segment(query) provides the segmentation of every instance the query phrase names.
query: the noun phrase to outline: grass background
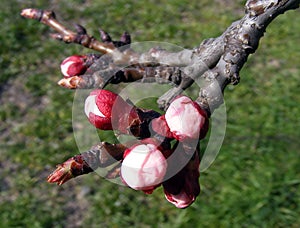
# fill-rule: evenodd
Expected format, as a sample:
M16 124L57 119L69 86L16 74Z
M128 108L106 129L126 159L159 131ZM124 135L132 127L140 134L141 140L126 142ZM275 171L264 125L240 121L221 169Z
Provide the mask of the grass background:
M74 92L60 88L55 84L61 77L58 66L64 58L72 54L89 52L76 45L68 45L49 38L50 29L35 21L22 19L19 15L22 8L39 8L55 10L58 18L70 25L78 22L88 28L88 33L97 35L98 26L110 32L113 37L118 37L125 29L130 32L134 41L164 41L188 48L196 47L203 39L220 35L225 28L243 15L243 5L245 1L196 0L152 1L107 1L73 0L69 1L17 0L6 0L1 4L0 19L0 68L0 215L1 227L184 227L300 227L300 221L300 140L300 95L299 91L300 81L300 54L299 35L300 25L299 10L281 15L269 26L257 52L249 60L241 72L241 83L235 87L231 86L227 88L225 96L228 119L225 140L217 159L210 168L200 176L202 191L196 202L186 210L177 209L165 200L161 188L149 196L111 183L94 174L77 178L60 187L46 183L45 179L57 164L79 152L75 143L72 126L72 105Z

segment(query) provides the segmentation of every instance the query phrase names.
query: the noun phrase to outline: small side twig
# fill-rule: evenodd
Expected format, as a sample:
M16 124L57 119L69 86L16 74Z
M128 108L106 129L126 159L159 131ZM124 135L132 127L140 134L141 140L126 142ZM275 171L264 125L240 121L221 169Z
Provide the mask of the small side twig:
M55 39L62 40L67 43L76 43L88 48L98 51L104 54L108 53L112 53L116 48L110 43L104 43L100 42L93 37L88 35L84 27L79 25L76 25L77 32L74 32L68 29L59 22L56 19L55 13L52 11L36 9L25 9L21 11L21 16L31 19L35 19L59 32L52 35Z

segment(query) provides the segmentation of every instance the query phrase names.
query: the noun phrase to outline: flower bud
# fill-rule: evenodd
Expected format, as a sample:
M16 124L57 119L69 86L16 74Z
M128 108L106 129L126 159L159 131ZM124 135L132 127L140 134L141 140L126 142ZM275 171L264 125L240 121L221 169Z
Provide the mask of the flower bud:
M67 58L62 62L60 66L62 74L67 78L69 77L81 75L87 70L87 66L85 65L86 57L87 56L75 55L74 55Z
M90 94L85 101L85 113L89 120L96 128L104 130L112 130L111 115L112 117L112 108L116 99L118 96L116 94L106 90L95 90L90 93Z
M156 141L150 139L142 140L142 143L133 146L125 151L124 155L124 159L121 166L121 176L123 181L130 187L136 190L142 190L147 193L151 193L155 188L161 184L166 173L167 167L167 161L161 151L162 149L158 147Z
M111 91L98 89L91 92L85 101L85 113L91 123L97 128L103 130L117 130L121 133L130 134L130 128L137 122L139 122L139 118L137 113L135 107L131 105L126 102L119 96Z
M188 97L184 96L179 96L171 103L167 110L165 114L165 118L168 125L175 139L182 141L188 138L193 139L204 138L208 130L208 119L207 115L205 111L201 109L199 105Z
M195 155L181 171L163 183L164 190L165 196L168 201L173 204L178 208L185 208L191 205L196 199L200 192L199 177L200 173L199 172L200 159L199 158L198 152L195 152Z

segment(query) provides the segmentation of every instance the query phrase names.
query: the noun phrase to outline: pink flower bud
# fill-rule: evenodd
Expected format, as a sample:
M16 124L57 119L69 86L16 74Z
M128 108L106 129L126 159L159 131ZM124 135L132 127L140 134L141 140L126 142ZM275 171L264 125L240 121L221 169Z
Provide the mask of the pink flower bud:
M161 149L153 139L149 139L147 140L143 140L142 143L133 146L125 151L124 155L124 159L121 166L121 176L123 181L130 187L137 190L142 190L147 193L151 193L155 188L161 184L166 173L167 167L167 161L161 151Z
M69 78L67 77L77 76L82 74L87 70L87 66L85 64L86 56L74 55L67 58L61 63L60 68L61 66L61 71L64 76L64 77Z
M89 120L91 124L92 124L97 128L103 130L118 130L122 133L128 133L128 128L130 128L131 124L138 120L138 115L135 108L126 102L119 96L111 91L98 89L91 92L85 101L85 113Z
M174 176L163 183L164 190L165 196L168 201L173 204L178 208L185 208L192 204L196 199L200 192L199 177L199 169L200 161L197 151L195 155L181 171Z
M90 93L90 94L85 101L85 113L89 120L96 128L104 130L112 130L111 115L112 117L112 108L116 99L117 99L118 95L112 92L105 90L95 90Z
M193 139L204 138L208 130L208 119L207 115L205 111L201 109L199 105L188 97L184 96L179 96L171 103L165 114L165 118L168 125L172 133L174 138L178 140L184 140L188 138Z

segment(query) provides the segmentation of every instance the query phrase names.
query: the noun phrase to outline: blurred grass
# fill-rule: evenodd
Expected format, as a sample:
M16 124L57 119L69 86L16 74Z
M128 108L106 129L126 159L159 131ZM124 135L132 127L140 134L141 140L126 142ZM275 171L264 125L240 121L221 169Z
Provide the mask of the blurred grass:
M200 177L202 192L196 202L186 210L178 210L165 200L161 188L149 196L111 183L96 175L89 175L75 179L60 187L45 183L45 177L52 171L56 164L79 152L75 143L72 126L72 104L74 92L59 88L55 82L60 79L59 65L61 60L72 54L89 52L76 45L68 45L49 39L50 30L37 22L23 19L19 16L21 9L31 7L55 10L59 19L64 21L69 25L78 22L87 27L88 31L96 36L98 27L110 32L113 37L119 37L125 29L130 32L134 41L164 41L188 48L196 47L203 39L217 36L229 25L243 14L243 1L174 1L93 1L75 0L69 1L14 0L2 2L0 36L1 49L0 106L0 220L3 227L166 227L300 227L300 162L299 157L300 139L300 96L299 91L300 81L299 10L281 15L269 26L257 52L249 60L241 72L241 83L235 87L230 86L225 93L228 120L225 141L215 163Z

